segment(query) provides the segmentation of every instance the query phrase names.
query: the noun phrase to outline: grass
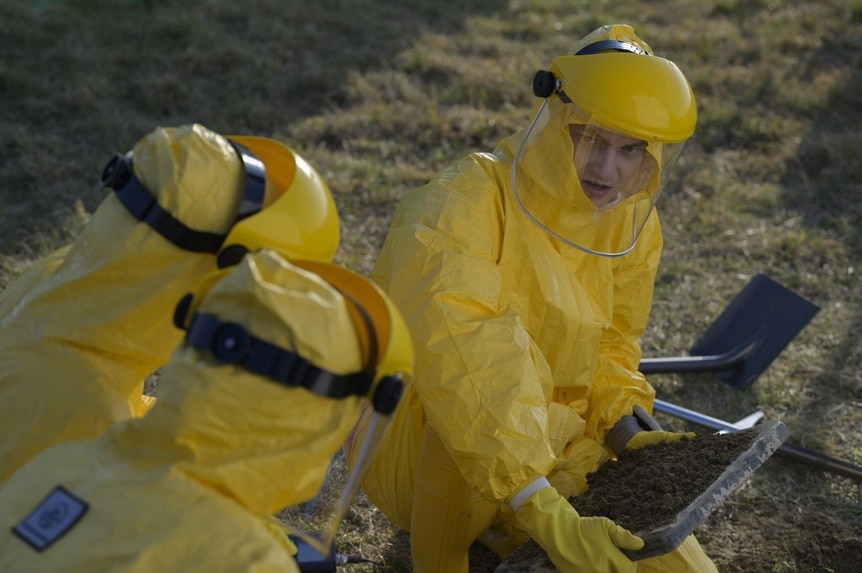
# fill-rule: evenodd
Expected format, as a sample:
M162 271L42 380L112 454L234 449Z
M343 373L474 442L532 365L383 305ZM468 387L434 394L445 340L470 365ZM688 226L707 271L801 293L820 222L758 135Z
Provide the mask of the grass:
M0 288L19 276L35 259L74 237L106 193L96 183L103 164L115 150L126 150L155 126L199 122L222 133L250 133L280 138L298 149L328 180L339 206L344 230L337 261L363 273L371 269L397 200L465 152L489 149L529 119L531 75L583 34L606 22L630 22L659 54L677 62L690 79L699 102L699 127L660 203L667 242L650 326L642 341L646 356L681 356L753 275L763 272L821 306L821 311L751 387L734 390L706 375L657 375L651 378L661 398L731 421L758 409L788 424L792 442L862 465L862 343L858 334L862 325L862 137L861 4L858 0L791 1L741 0L598 1L524 0L466 0L455 5L439 0L316 1L134 0L0 0ZM773 460L746 487L746 497L803 498L862 524L862 494L858 485L799 463ZM340 542L395 564L406 552L404 541L367 507L358 507Z

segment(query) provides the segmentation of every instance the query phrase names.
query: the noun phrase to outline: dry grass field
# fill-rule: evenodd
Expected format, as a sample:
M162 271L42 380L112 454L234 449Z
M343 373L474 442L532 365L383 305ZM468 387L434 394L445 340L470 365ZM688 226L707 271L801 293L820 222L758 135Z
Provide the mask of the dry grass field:
M0 288L4 288L41 256L74 238L106 193L97 183L104 162L117 150L126 150L155 127L198 122L224 134L245 133L279 138L298 149L327 179L340 210L343 238L337 261L365 274L372 267L397 200L465 152L489 149L529 119L532 74L580 37L605 22L631 23L659 54L677 62L690 79L698 99L699 127L660 203L666 244L650 326L642 341L645 357L681 357L753 276L764 273L818 305L821 310L751 386L736 389L708 374L657 374L650 377L661 399L731 422L761 410L765 420L784 420L794 444L859 466L862 461L862 0L566 0L415 0L247 0L0 0ZM862 563L862 488L859 481L795 460L774 456L696 532L723 572L850 572L847 563ZM338 551L376 562L341 566L345 571L410 571L407 537L361 499L342 530ZM671 428L710 431L662 414L658 421ZM477 550L475 570L493 571L494 561Z

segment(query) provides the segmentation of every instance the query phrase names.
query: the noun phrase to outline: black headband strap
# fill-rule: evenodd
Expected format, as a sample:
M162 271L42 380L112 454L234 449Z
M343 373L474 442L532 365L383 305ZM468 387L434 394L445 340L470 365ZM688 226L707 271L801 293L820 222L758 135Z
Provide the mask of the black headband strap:
M222 321L210 314L196 313L192 318L186 333L185 342L208 353L221 362L240 366L248 371L289 387L302 387L320 396L332 398L344 398L350 396L367 396L372 385L372 376L364 372L359 372L342 375L333 373L314 365L299 355L253 336L242 326L236 323Z
M614 40L602 40L585 46L574 55L589 55L598 53L607 50L613 50L630 52L642 55L648 55L647 52L636 45L631 43Z
M188 251L202 253L217 253L226 238L224 234L195 230L185 225L159 204L154 196L135 176L133 168L133 156L129 155L116 154L105 167L101 176L101 184L113 189L116 196L134 218L146 224L170 242L180 248ZM259 212L263 205L265 189L265 168L262 162L245 147L228 139L243 164L245 179L243 194L235 222Z

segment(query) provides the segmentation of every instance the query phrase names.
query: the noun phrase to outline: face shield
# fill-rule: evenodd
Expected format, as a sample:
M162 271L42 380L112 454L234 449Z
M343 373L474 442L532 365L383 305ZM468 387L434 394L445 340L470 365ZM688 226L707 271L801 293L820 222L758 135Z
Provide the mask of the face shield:
M339 243L340 235L337 210L327 184L315 169L301 156L289 147L269 138L250 136L230 136L229 140L237 149L244 161L249 162L245 149L251 152L251 161L258 161L260 173L265 173L265 193L262 208L238 221L229 232L218 254L218 265L223 268L235 264L247 253L263 248L271 248L291 260L308 260L328 262L333 259Z
M358 444L352 444L354 436L349 436L343 449L358 451L343 482L333 479L332 471L325 489L334 506L322 526L306 532L291 526L291 533L303 540L325 556L330 553L339 527L363 481L378 446L413 371L413 349L409 331L391 300L373 283L358 275L341 267L313 262L298 262L298 266L319 275L344 296L351 318L359 333L363 354L368 360L365 374L369 377L370 385L365 396L365 408L372 410L368 430L362 435Z
M570 247L599 256L621 256L631 251L680 155L685 143L693 133L696 120L696 107L691 89L679 69L673 63L638 50L634 53L615 51L594 53L588 50L577 55L557 57L548 71L540 71L533 82L536 95L544 98L538 105L515 152L510 175L514 197L520 209L538 227ZM600 49L613 48L605 41Z

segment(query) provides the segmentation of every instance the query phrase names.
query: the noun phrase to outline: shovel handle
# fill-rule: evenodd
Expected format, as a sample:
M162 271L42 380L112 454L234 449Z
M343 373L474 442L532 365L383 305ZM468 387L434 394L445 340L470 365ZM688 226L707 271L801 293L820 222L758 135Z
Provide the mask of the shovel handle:
M810 464L843 476L862 482L862 467L856 466L847 462L789 443L784 442L776 451L776 453L795 460Z
M785 442L774 453L812 465L855 480L862 482L862 467L792 444ZM720 431L734 432L740 430L735 425L658 399L654 399L654 410L663 412L678 418Z
M714 355L703 355L663 358L642 358L639 364L639 371L645 374L672 373L711 372L737 367L745 361L754 351L761 342L761 338L756 338L723 353Z

